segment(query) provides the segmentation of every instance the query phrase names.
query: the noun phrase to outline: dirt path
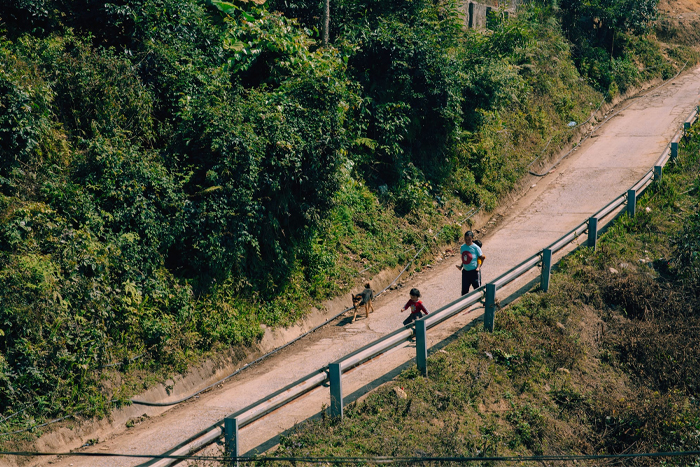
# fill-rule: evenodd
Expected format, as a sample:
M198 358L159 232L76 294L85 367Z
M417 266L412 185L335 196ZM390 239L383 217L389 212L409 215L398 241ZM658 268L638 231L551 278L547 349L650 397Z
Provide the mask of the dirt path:
M691 110L698 104L700 85L700 67L655 90L621 105L624 110L612 117L551 173L535 180L526 194L506 209L499 226L483 237L486 259L483 281L489 281L556 240L627 189L650 169ZM139 454L158 454L166 452L194 434L266 395L397 328L406 316L398 311L408 298L404 289L384 294L375 305L376 311L369 319L360 318L352 324L349 318L338 321L292 345L278 354L198 398L168 410L151 411L149 418L129 429L101 439L98 444L84 448L82 452L101 452ZM320 388L295 403L240 430L240 452L259 452L274 445L278 435L297 423L320 414L323 404L328 405L328 388ZM357 399L382 382L390 379L403 367L410 365L415 351L410 343L394 350L343 376L343 386L346 402ZM459 297L460 274L455 267L459 259L455 256L412 278L408 286L417 287L422 291L427 309L434 310ZM62 459L41 459L32 464L66 467L133 466L143 463L143 459L115 458L83 458L69 457ZM460 315L428 332L434 352L482 313L480 308ZM222 448L216 444L208 452L218 452Z

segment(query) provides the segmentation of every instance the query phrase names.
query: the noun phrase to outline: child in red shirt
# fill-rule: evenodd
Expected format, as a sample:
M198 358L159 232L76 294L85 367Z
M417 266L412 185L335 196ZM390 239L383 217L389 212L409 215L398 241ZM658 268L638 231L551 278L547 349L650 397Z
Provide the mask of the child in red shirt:
M400 311L402 312L410 307L411 309L411 313L406 320L403 321L403 326L407 325L423 316L423 312L425 315L429 314L427 310L419 299L420 297L420 293L418 289L414 288L410 292L410 299L406 304Z

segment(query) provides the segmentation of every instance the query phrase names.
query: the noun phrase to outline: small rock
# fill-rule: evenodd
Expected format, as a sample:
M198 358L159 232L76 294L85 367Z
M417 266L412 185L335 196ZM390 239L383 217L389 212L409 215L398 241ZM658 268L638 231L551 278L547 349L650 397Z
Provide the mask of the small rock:
M612 274L618 274L618 270L614 268L610 267L609 270Z
M403 389L399 387L396 387L395 386L394 391L399 398L401 399L405 399L407 398L407 394L406 393Z
M649 207L646 207L645 210L646 212L650 212L653 210Z
M441 353L445 353L443 354L449 355L449 353L443 349L440 349L439 352Z
M562 373L569 374L570 374L570 371L568 369L564 368L558 368L557 371Z
M559 322L556 323L556 324L558 328L563 329L563 330L566 329L565 325Z
M532 188L536 187L536 184L532 184L534 185L531 185L531 189Z
M619 267L623 269L625 269L629 267L629 264L625 262L623 262L619 264Z
M486 351L484 353L486 357L487 357L492 360L493 359L493 355L490 352Z

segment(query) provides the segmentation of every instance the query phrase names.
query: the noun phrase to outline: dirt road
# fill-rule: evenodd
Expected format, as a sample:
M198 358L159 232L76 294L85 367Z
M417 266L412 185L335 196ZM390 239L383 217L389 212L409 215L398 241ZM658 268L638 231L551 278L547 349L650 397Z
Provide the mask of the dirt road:
M655 162L685 118L698 103L700 84L700 68L684 74L672 82L620 105L623 110L613 116L554 170L543 178L534 178L526 194L506 209L500 224L483 238L486 258L482 279L487 282L553 242L633 185ZM376 312L367 319L362 316L353 324L348 317L336 322L298 342L268 360L246 371L212 391L169 410L151 410L149 418L129 429L121 428L121 433L103 434L98 444L84 448L81 452L101 452L139 454L157 454L164 453L201 430L270 393L399 327L406 314L398 311L408 298L406 289L386 293L375 304ZM259 452L274 445L278 435L297 423L319 414L323 406L329 403L328 388L320 388L295 403L240 430L240 452ZM411 365L415 350L409 343L343 376L343 386L346 402L357 399L379 384L390 379L403 367ZM460 274L455 267L459 257L453 256L411 279L407 287L419 287L428 310L434 310L458 298L460 290ZM435 351L481 314L481 308L460 315L429 332L429 340ZM115 458L70 458L40 459L33 465L74 466L133 466L143 463L143 459ZM218 452L222 447L215 445L208 452Z

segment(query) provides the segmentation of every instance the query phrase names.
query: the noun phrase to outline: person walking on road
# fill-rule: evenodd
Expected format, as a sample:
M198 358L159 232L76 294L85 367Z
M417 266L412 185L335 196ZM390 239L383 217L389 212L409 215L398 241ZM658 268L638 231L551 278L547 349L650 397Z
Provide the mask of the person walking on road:
M457 268L462 270L462 284L461 295L468 294L470 285L476 290L480 285L480 270L485 258L481 249L474 241L474 235L472 231L467 231L464 235L464 244L460 247L461 264L456 265Z
M418 289L414 288L410 292L410 298L409 300L400 311L402 312L408 308L411 307L411 312L407 319L403 321L403 326L407 325L416 320L421 318L423 314L427 315L428 311L427 310L420 300L420 293Z

